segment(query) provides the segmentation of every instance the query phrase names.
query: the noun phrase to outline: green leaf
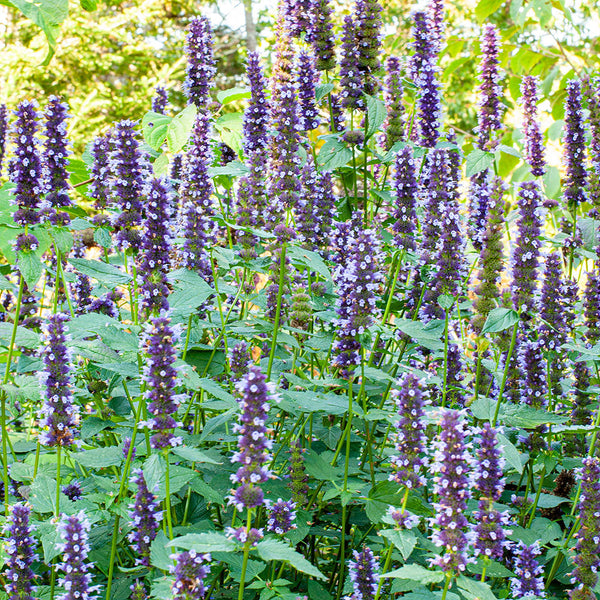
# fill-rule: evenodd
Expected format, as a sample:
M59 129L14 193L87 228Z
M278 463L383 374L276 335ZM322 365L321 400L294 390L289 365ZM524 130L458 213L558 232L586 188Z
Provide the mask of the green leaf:
M381 126L387 117L387 113L385 105L383 101L377 98L371 96L367 96L367 128L365 134L365 140L369 139Z
M390 529L380 531L380 534L390 541L401 553L405 562L408 559L415 547L417 542L417 538L411 531L403 530Z
M120 285L126 284L131 280L131 276L123 272L118 268L112 265L99 261L80 258L71 258L69 261L78 271L95 279L109 286Z
M226 402L233 407L238 407L237 403L234 397L228 392L221 387L218 383L211 379L207 378L200 378L197 383L198 383L198 388L204 390L209 394L217 398Z
M468 592L468 596L469 600L497 600L497 598L489 587L487 583L473 580L468 578L463 575L459 575L457 579L457 584L460 589Z
M326 96L334 90L335 86L331 83L325 83L316 86L315 91L316 99L316 103L318 103Z
M327 281L331 281L331 274L327 266L324 262L322 258L318 253L302 248L295 246L289 246L286 253L288 258L293 262L300 264L317 273L323 277Z
M167 547L179 547L188 550L194 549L198 553L211 552L232 552L236 550L236 546L235 542L231 540L221 533L211 532L212 533L188 534L175 539L167 543Z
M151 111L149 111L142 117L142 129L144 141L153 149L158 151L166 139L169 126L173 120L172 117Z
M80 0L80 4L83 10L90 12L97 10L97 0Z
M105 228L99 227L94 232L94 241L103 248L110 249L112 245L112 239L109 231Z
M61 254L66 255L71 249L73 245L73 234L66 229L62 227L54 227L50 229L50 234L56 246L61 253Z
M15 341L16 346L20 346L26 348L36 348L40 342L40 338L38 334L22 326L18 326ZM0 323L0 342L8 347L12 336L13 327L13 323Z
M105 447L101 448L93 449L71 455L84 467L94 469L120 465L124 459L122 450L118 447Z
M318 152L317 159L317 163L320 171L332 171L340 167L346 166L352 157L352 152L348 147L340 141L336 139L328 139Z
M50 513L55 511L56 495L56 481L53 479L42 474L38 474L31 486L30 491L29 500L35 512L43 513ZM70 502L66 496L61 493L59 501L64 507L64 502Z
M445 576L443 572L439 571L431 571L417 564L410 564L389 572L382 574L382 577L391 578L406 579L419 582L425 585L438 583L444 580Z
M217 101L224 105L243 99L247 99L251 97L251 92L249 88L245 87L234 87L226 90L222 90L217 93Z
M0 275L0 290L11 290L11 291L15 289L15 286L8 281L3 275Z
M488 333L494 333L503 331L515 325L519 320L519 315L515 310L501 307L498 307L490 311L485 322L482 332L483 334Z
M439 350L443 349L444 345L441 341L440 337L442 332L435 329L428 329L426 325L418 321L414 321L407 319L396 319L395 324L400 331L414 339L415 342L431 350Z
M258 554L263 560L268 561L276 560L288 562L297 570L310 576L320 579L326 579L322 573L300 554L290 547L284 542L271 539L267 539L258 543L256 547Z
M169 540L162 530L160 530L151 545L150 556L150 561L151 565L167 572L173 564L173 560L169 559L170 553L167 549Z
M523 471L523 465L521 459L520 454L516 447L502 434L498 434L497 436L499 444L502 448L502 452L506 462L516 469L520 475Z
M466 158L466 176L470 177L488 169L492 166L495 158L493 153L483 151L479 149L475 149L469 153Z
M305 452L305 464L308 475L322 481L336 481L340 475L340 470L338 467L334 467L321 456L314 451L310 449Z
M218 465L223 463L214 460L198 449L187 446L179 446L172 449L172 453L182 458L191 462L198 463L206 463Z
M568 421L569 417L557 415L540 409L536 409L530 406L522 404L518 405L503 403L500 413L500 420L504 425L519 427L527 429L532 429L544 424L562 424Z
M173 153L177 153L184 147L188 140L193 127L197 111L195 104L191 104L174 117L168 126L166 138L169 151Z
M487 18L502 6L503 6L506 0L480 0L477 5L475 9L475 14L477 19L480 24L484 22Z
M34 251L29 251L25 252L17 252L17 267L25 280L30 289L34 289L44 271L44 266L39 255Z
M219 505L223 505L225 501L223 497L214 487L209 485L205 482L199 478L195 478L190 484L190 488L194 491L201 495L207 502L211 502Z

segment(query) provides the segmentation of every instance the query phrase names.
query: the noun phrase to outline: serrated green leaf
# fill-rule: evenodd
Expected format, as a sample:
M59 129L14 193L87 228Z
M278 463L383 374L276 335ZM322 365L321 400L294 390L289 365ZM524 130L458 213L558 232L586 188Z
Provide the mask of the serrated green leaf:
M340 141L336 139L328 139L318 152L317 159L317 163L320 171L332 171L336 169L347 165L352 158L352 151Z
M173 540L167 543L167 547L177 547L189 550L193 549L200 553L209 552L233 552L236 548L236 543L221 533L211 532L210 533L188 534Z
M112 239L109 231L105 228L100 227L100 228L95 229L94 234L94 241L103 248L110 249L112 245Z
M387 115L385 104L382 100L371 96L367 96L367 126L365 134L365 140L369 139L381 126L385 120Z
M169 124L167 130L166 138L168 147L170 152L175 153L179 152L186 144L190 136L196 116L197 110L195 104L190 104L173 118Z
M40 338L38 334L22 326L18 326L17 329L15 341L16 346L20 346L26 348L34 348L38 346L40 342ZM14 325L11 323L0 323L0 343L7 346L9 345L12 335Z
M473 580L468 578L463 575L459 575L457 579L457 584L460 589L465 591L472 595L470 598L480 600L497 600L497 597L496 597L487 583Z
M214 460L196 448L194 448L187 446L179 446L172 449L172 454L176 455L182 458L191 462L198 463L205 463L218 465L223 463Z
M151 565L167 572L173 564L173 561L170 557L170 553L167 545L169 540L162 530L160 530L151 545L150 554L150 561Z
M287 562L298 571L319 579L325 579L323 574L299 553L282 541L270 539L265 539L257 544L256 549L258 554L263 560L268 561L274 560Z
M515 310L502 307L498 307L492 310L491 310L486 319L482 332L483 334L488 333L495 333L503 331L515 325L519 320L519 315Z
M502 434L498 434L497 436L499 444L502 448L502 453L507 463L517 470L518 473L521 474L524 468L520 457L520 454L516 447Z
M217 101L224 105L228 104L235 101L242 99L246 99L251 97L251 92L249 88L245 87L234 87L226 90L220 90L217 94Z
M149 111L142 117L142 129L144 141L154 150L158 151L166 139L169 126L173 120L172 117L151 111Z
M97 280L109 286L126 284L131 280L131 276L123 272L115 266L100 261L80 258L71 258L69 261L76 270Z
M487 152L479 149L475 149L469 153L466 158L466 176L471 177L490 168L493 164L495 158L493 153Z
M118 466L123 462L124 458L122 450L118 447L105 447L85 451L73 454L72 457L84 467L93 469L104 468L112 466Z
M401 553L405 562L408 559L415 547L417 542L417 538L411 531L405 530L390 529L380 531L380 534L390 541Z
M17 252L17 268L22 275L30 289L34 289L45 269L40 257L35 251L28 251L26 252Z
M443 572L439 571L431 571L417 564L410 564L389 572L382 574L382 577L391 578L406 579L419 582L425 585L437 583L444 580L445 576Z
M475 9L475 14L477 19L480 24L484 22L487 18L502 6L505 2L505 0L480 0L477 5Z

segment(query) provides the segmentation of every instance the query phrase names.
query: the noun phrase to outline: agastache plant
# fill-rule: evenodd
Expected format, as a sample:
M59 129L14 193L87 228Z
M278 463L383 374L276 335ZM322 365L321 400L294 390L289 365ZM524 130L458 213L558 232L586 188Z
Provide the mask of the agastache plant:
M590 165L588 183L588 197L593 207L589 214L593 218L598 219L600 208L600 78L589 78L586 82L584 79L584 92L587 102L589 113L588 121L590 130L590 138L589 151Z
M192 549L193 550L185 551L170 556L170 558L175 561L175 565L171 565L169 569L171 573L174 577L174 581L171 587L172 596L172 600L199 600L205 597L206 589L204 581L210 572L211 554L199 553Z
M0 177L2 174L6 149L6 144L8 131L9 127L8 116L8 112L7 108L5 104L0 104Z
M358 49L358 66L363 79L362 90L369 95L373 95L380 89L378 80L374 75L380 68L379 54L381 49L381 34L382 22L380 14L383 8L377 0L355 0L355 32Z
M41 420L40 426L44 429L39 438L40 443L45 446L69 446L73 444L79 419L79 407L74 403L71 386L71 351L69 347L66 322L70 319L65 313L56 313L48 318L44 338L44 346L42 357L44 368L40 375L41 390L44 403L40 412Z
M88 188L88 195L94 199L93 207L99 213L93 216L93 220L94 224L99 225L105 224L108 220L108 216L103 213L111 202L111 182L110 180L112 175L110 159L111 145L111 138L109 133L96 137L92 142L90 148L90 153L93 159L91 167L91 181Z
M521 86L523 118L524 151L526 159L531 169L531 173L536 177L543 176L546 170L546 166L543 147L543 140L538 119L537 110L537 89L538 81L536 77L530 76L525 76L522 81Z
M349 560L349 575L353 588L353 595L346 596L344 600L373 600L377 591L379 579L379 564L372 551L369 547L364 546L360 551L354 550L353 555L354 560Z
M207 105L209 98L209 92L216 72L213 48L212 32L209 20L202 16L193 18L190 22L186 39L186 51L187 57L186 76L184 87L189 103L195 105L199 108Z
M155 88L155 94L152 99L152 111L161 114L166 114L166 108L168 104L168 94L166 89L160 85Z
M174 394L178 383L177 371L173 364L176 359L176 353L174 348L175 338L174 328L171 326L169 317L159 316L151 319L146 328L142 341L144 353L147 357L143 370L142 380L145 385L144 396L148 406L148 411L152 416L146 424L149 429L153 434L150 440L151 446L158 449L175 447L183 443L182 438L174 434L173 430L180 425L175 418L182 396Z
M358 39L356 31L356 23L350 15L346 15L344 19L342 31L342 53L340 65L340 71L341 103L344 108L356 109L360 109L364 107L363 88L364 83L358 65L359 56L358 45Z
M269 506L267 514L267 521L266 530L282 536L298 526L294 523L296 517L295 504L293 501L285 501L280 498L270 506Z
M395 56L390 56L386 62L386 85L384 94L387 113L386 119L384 123L384 146L386 150L390 150L395 143L405 139L404 107L402 103L403 91L400 59Z
M330 71L334 69L336 64L335 49L335 38L333 32L332 16L333 10L329 0L316 0L314 28L311 33L309 41L312 45L314 54L316 58L316 66L319 71Z
M585 166L586 153L585 152L586 146L581 93L581 83L577 80L572 80L567 83L567 97L565 101L565 122L563 142L565 174L563 198L569 210L573 211L582 203L587 200L586 186L587 182L587 174Z
M517 577L511 579L511 589L514 600L525 599L533 599L542 600L547 597L544 587L544 583L541 575L543 571L536 557L542 552L537 541L533 544L528 546L524 542L520 541L514 549L515 559L514 571Z
M313 58L308 52L301 52L298 57L297 70L298 94L298 98L300 121L299 126L301 130L306 131L312 130L318 127L320 122L319 113L316 105L315 86L318 81L315 71Z

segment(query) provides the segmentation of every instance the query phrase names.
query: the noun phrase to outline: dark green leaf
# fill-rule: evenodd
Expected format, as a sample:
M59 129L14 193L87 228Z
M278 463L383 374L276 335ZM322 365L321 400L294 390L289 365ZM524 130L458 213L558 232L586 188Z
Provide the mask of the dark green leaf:
M482 332L483 334L488 333L494 333L503 331L515 325L519 320L519 315L515 310L507 308L499 307L490 311L485 322Z
M25 280L30 289L34 289L44 271L44 266L38 253L30 250L26 252L17 252L17 267Z
M442 571L431 571L417 564L410 564L389 572L382 575L382 577L390 578L409 579L407 580L417 581L425 585L434 584L444 580L445 576Z
M168 544L169 540L162 530L160 530L151 545L150 560L151 565L167 572L173 564L173 560L169 558L171 553L169 552L167 544Z
M367 98L367 127L365 135L365 138L368 139L379 129L385 120L387 115L385 104L381 99L369 96Z
M83 466L87 468L103 468L120 465L124 458L122 450L118 447L106 447L104 448L99 448L73 454L73 458Z
M479 149L475 149L466 156L466 176L471 177L491 167L495 158L493 153L483 151Z
M118 268L112 265L99 261L80 258L71 258L69 261L78 271L95 279L109 286L120 285L126 284L131 280L131 276L123 272Z
M256 549L260 557L267 562L272 560L288 562L297 570L319 579L325 579L322 573L300 554L284 542L278 540L266 539L258 543Z
M177 547L189 550L193 549L200 553L209 552L234 552L237 544L221 533L212 532L210 533L199 533L188 534L170 541L166 545L169 547Z
M337 168L342 167L348 164L352 157L352 151L348 148L340 141L336 139L328 139L321 148L317 156L317 162L320 171L331 171Z

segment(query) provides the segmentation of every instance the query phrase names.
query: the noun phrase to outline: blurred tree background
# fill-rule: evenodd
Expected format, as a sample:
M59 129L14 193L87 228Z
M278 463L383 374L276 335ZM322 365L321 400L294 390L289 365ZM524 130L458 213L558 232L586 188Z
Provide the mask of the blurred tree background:
M215 55L218 60L217 88L224 89L239 85L243 77L247 42L244 22L252 12L259 47L267 63L273 34L269 26L273 19L276 0L238 0L210 2L186 0L95 0L70 1L67 8L66 0L44 0L33 5L26 0L0 0L0 45L0 99L11 108L22 98L36 98L42 105L49 94L59 94L68 101L74 118L70 124L72 139L76 140L76 150L115 121L126 118L140 119L148 109L155 85L161 84L168 88L175 111L185 105L181 89L185 65L183 54L186 27L191 17L200 13L210 16L215 32ZM460 132L469 135L476 123L475 96L480 26L485 19L497 23L503 35L504 47L501 66L505 69L506 104L511 109L520 95L519 86L522 75L538 75L543 82L542 93L547 102L543 107L554 121L562 118L565 82L571 77L597 71L600 46L600 19L596 0L447 0L446 44L440 60L448 121ZM386 0L382 3L385 32L384 53L406 57L409 53L412 0ZM343 15L352 10L352 1L333 1L338 36ZM46 66L48 42L39 25L46 26L46 33L55 38L56 51ZM47 14L32 14L30 8L46 6ZM37 24L22 13L27 13Z

